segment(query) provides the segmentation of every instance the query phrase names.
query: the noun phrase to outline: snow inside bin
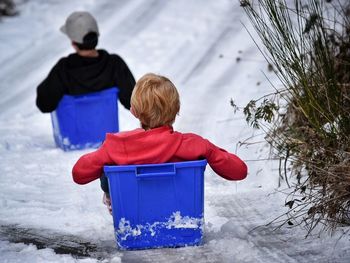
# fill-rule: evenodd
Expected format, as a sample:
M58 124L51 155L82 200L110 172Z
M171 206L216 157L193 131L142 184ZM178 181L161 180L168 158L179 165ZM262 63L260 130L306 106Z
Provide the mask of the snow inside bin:
M204 224L204 173L207 162L206 160L157 164L112 166L104 166L104 172L108 179L111 199L116 242L118 247L122 249L140 249L166 247L175 247L195 245L201 244Z
M106 133L113 133L119 131L118 116L118 88L111 88L102 91L79 95L64 95L55 111L51 113L53 132L56 145L65 151L88 148L96 148L101 145L101 144L105 138Z

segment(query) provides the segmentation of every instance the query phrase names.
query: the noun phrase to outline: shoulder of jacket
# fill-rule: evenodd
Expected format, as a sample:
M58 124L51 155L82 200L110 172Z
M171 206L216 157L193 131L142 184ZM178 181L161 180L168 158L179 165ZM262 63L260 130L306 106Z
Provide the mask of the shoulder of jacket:
M63 57L61 58L57 61L56 66L62 65L67 61L67 57Z
M190 140L188 141L192 140L199 141L204 141L205 139L199 135L192 133L181 133L183 140Z
M106 57L113 58L119 58L119 55L114 53L109 53L107 50L103 49L98 49L98 52L104 56Z
M109 54L109 57L115 61L115 62L120 64L121 63L125 64L125 63L123 59L120 55L113 53L114 54Z
M77 53L71 53L66 56L62 57L59 61L59 62L62 61L67 61L75 58L78 57Z
M70 54L68 56L60 58L57 62L55 66L58 67L65 66L68 62L69 60L73 59L74 53Z

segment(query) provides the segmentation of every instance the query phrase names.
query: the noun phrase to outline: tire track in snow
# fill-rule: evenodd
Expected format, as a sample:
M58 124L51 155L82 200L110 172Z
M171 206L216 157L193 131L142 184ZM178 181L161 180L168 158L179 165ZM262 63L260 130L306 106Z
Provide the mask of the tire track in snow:
M229 85L235 77L234 73L239 66L235 59L225 60L219 57L219 54L226 51L227 46L234 45L239 41L236 36L235 32L238 29L232 26L232 21L227 21L217 33L216 37L212 37L213 41L199 54L194 59L192 56L192 61L187 69L180 78L185 89L181 90L183 97L192 98L194 93L197 101L207 101L207 107L198 107L196 103L187 103L182 106L182 112L187 118L180 121L179 125L187 126L192 122L196 128L195 132L197 132L208 138L213 135L207 134L206 129L207 125L214 125L209 121L217 118L226 119L232 117L233 111L229 105L230 93L234 95L235 91ZM202 79L209 75L211 76L204 86ZM208 116L219 116L217 117L209 118Z
M282 213L281 207L284 195L280 193L269 194L265 192L254 191L247 194L235 194L230 198L226 195L215 194L215 198L209 198L209 207L214 207L218 217L219 216L230 218L229 221L222 225L219 232L214 233L210 232L207 235L209 236L208 241L218 239L218 236L224 240L237 240L237 247L242 250L242 254L246 254L249 249L250 258L236 258L228 262L274 262L279 263L339 262L347 262L346 259L350 259L350 252L348 251L343 254L333 254L334 242L331 238L322 240L316 237L311 237L305 238L305 232L299 228L288 228L286 225L279 229L275 229L276 225L266 225ZM274 206L267 206L263 204L266 202L274 203ZM325 258L324 250L330 251Z
M202 70L206 67L208 63L207 62L211 60L217 50L217 48L227 36L228 34L232 33L233 29L231 25L222 28L222 30L214 40L207 48L204 53L200 56L198 61L196 61L196 64L190 68L190 69L182 79L182 82L185 83L189 81L193 76L199 75Z
M0 223L0 240L6 240L13 243L23 243L28 245L30 244L34 245L39 249L51 248L56 254L68 254L75 258L93 258L101 260L108 258L116 252L115 243L107 241L91 241L75 235L60 233L46 229L26 228L15 224L9 225Z
M200 70L205 67L207 62L213 54L220 42L226 35L231 29L231 25L218 25L216 30L211 30L215 32L209 39L207 35L205 35L194 44L191 44L187 42L183 43L183 45L178 48L172 57L169 58L169 65L165 65L162 67L169 70L173 78L178 80L182 83L187 83L191 78L195 77ZM173 61L177 61L175 69Z
M158 14L162 12L160 11L167 5L167 1L157 0L150 1L142 1L131 13L127 14L123 14L123 20L112 19L110 23L106 24L106 29L105 33L111 35L116 35L115 39L118 41L112 42L117 44L119 48L124 45L126 45L131 38L135 38L138 33L146 28L152 21L156 19ZM117 21L117 24L114 22Z
M225 197L221 199L217 199L212 203L216 208L222 206L226 214L226 217L231 218L227 223L222 226L221 231L223 236L230 237L236 237L242 241L240 242L250 243L254 245L251 249L252 249L251 253L256 255L256 262L274 262L287 263L299 262L284 252L284 248L277 231L275 233L269 228L262 226L267 223L266 214L263 213L250 204L253 202L258 202L262 200L254 200L235 195L229 200ZM288 249L293 249L294 245L290 245Z
M204 244L197 247L192 247L172 249L159 249L136 251L122 251L122 262L143 262L141 263L156 262L163 263L179 262L179 258L182 262L216 262L224 263L239 262L259 262L264 263L268 262L283 263L308 262L311 259L306 257L304 262L289 256L290 251L296 251L297 242L286 245L281 239L284 233L273 232L269 229L263 227L255 231L251 231L256 227L266 223L266 215L250 204L261 199L253 199L232 195L232 198L227 198L227 195L222 195L215 193L215 197L210 198L205 211L205 215L209 209L215 211L216 215L210 214L214 219L213 224L217 224L215 217L228 218L230 220L223 224L219 230L214 230L209 226L211 223L209 218L205 217L206 222L206 226L204 234ZM232 244L231 251L227 251L228 244ZM242 257L248 253L249 257ZM313 256L310 252L309 257Z
M162 263L174 263L183 262L190 263L188 262L199 263L222 263L229 262L224 260L220 253L207 249L202 246L197 247L191 247L177 248L175 249L171 248L155 249L151 250L133 251L123 251L121 256L122 262L135 263L155 263L153 262Z
M210 37L214 40L210 43L198 43L202 47L188 64L190 65L185 72L180 78L184 87L181 91L183 97L187 97L188 101L195 93L196 101L206 102L206 107L200 107L195 103L185 103L182 107L179 120L180 122L175 123L179 128L186 127L190 125L194 127L194 132L198 133L214 142L220 141L222 147L232 151L236 151L236 144L239 140L243 141L249 136L248 133L253 131L245 127L246 123L242 112L234 115L234 110L230 105L230 101L233 97L239 106L244 106L244 101L240 100L240 97L247 98L247 93L256 93L251 97L253 98L259 93L264 93L265 88L263 84L258 89L255 78L265 78L261 72L261 68L265 64L253 61L251 57L255 52L247 47L239 44L246 41L241 39L245 29L237 25L234 20L227 20L222 23L221 31L216 29L217 35ZM209 133L207 127L216 124L218 129L213 132ZM248 60L242 61L236 60L238 56ZM222 133L227 129L231 133ZM208 81L202 81L208 76ZM181 114L187 118L182 119ZM206 48L204 53L203 45ZM241 71L241 75L236 73ZM245 37L249 38L248 33Z

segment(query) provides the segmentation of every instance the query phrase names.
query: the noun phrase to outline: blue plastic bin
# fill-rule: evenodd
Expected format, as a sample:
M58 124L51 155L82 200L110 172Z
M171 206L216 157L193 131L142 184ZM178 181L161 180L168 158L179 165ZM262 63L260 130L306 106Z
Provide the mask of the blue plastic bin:
M122 249L141 249L167 247L177 247L201 244L204 224L204 172L207 164L206 160L157 164L112 166L104 166L104 172L108 179L111 199L116 242L118 247Z
M54 138L56 145L65 151L88 148L97 148L103 142L106 133L113 133L119 131L118 116L118 90L116 87L96 92L80 95L64 95L57 108L51 115Z

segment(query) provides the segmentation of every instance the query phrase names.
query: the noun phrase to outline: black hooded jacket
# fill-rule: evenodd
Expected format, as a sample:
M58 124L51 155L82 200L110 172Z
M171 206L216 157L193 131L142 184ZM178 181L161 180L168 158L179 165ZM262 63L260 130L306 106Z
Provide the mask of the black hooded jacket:
M99 56L95 58L89 57L83 57L75 53L60 59L52 69L47 77L37 88L36 106L43 112L51 112L55 110L64 94L75 95L98 91L117 86L119 89L119 100L125 108L130 109L130 98L135 84L135 80L130 70L122 58L115 54L110 54L104 50L98 50Z

